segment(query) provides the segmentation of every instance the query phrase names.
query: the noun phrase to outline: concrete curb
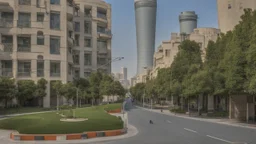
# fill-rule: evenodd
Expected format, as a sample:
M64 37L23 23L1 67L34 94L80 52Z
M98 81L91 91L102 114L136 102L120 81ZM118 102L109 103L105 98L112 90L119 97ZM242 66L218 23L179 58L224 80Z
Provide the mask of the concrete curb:
M224 121L220 119L208 119L198 118L185 116L181 115L177 115L173 113L169 112L169 113L160 112L145 108L137 106L135 107L137 107L148 111L157 113L162 114L168 115L171 116L179 117L181 118L194 120L206 122L214 123L218 124L231 126L243 128L254 129L256 129L256 124L254 128L254 126L247 126L246 124L242 125L244 124L239 124L229 123Z
M87 132L75 134L37 134L39 135L31 134L20 134L17 132L12 132L10 135L10 139L14 141L55 141L72 140L81 140L93 138L99 137L103 137L116 136L122 135L127 133L127 128L123 128L125 129L112 130L102 131L97 131Z

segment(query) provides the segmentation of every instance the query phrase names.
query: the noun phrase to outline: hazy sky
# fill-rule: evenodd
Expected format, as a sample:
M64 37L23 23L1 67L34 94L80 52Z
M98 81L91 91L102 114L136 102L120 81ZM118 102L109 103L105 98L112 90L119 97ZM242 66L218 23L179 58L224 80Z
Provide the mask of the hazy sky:
M120 72L123 66L128 68L128 79L136 75L137 63L136 64L137 58L136 33L135 18L134 4L134 0L104 0L112 5L112 31L113 35L112 42L112 57L116 57L123 56L125 60L114 62L112 64L112 73ZM217 17L217 13L216 0L158 0L157 14L156 37L156 43L155 48L164 40L169 40L171 32L179 32L179 24L178 17L181 11L194 11L199 15L198 23L198 27L218 27Z

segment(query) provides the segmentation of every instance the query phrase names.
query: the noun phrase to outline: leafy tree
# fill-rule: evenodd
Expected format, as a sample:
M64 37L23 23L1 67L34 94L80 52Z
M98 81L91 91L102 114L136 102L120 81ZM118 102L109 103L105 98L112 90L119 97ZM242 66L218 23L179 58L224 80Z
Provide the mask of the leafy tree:
M74 79L73 84L74 82L75 87L78 88L78 96L80 100L80 107L81 105L81 101L82 99L85 100L89 98L90 96L90 91L89 93L90 89L90 84L88 80L84 78L80 78L78 79Z
M142 100L142 97L145 93L145 83L137 83L135 86L130 88L131 95L135 98L134 99L138 100Z
M43 97L45 97L47 93L46 92L46 86L47 82L44 78L40 78L42 79L38 80L36 87L35 93L35 97L39 98L41 100L39 101L41 107L42 105L43 99L42 101Z
M104 74L102 79L100 83L100 93L103 97L103 95L107 96L108 101L109 103L109 97L110 95L114 95L113 88L114 90L113 85L113 83L114 81L111 76Z
M63 85L61 81L55 81L53 84L53 88L56 92L57 98L57 111L59 111L59 99L62 93L62 87Z
M61 96L64 96L69 103L70 101L70 100L74 99L76 96L76 87L72 84L74 83L69 83L71 82L64 84L63 83L59 91Z
M112 87L112 93L113 95L117 95L123 97L125 96L126 92L126 91L119 81L113 81L111 85Z
M5 105L6 108L8 103L8 102L12 100L16 95L17 93L17 89L15 85L15 81L16 80L5 77L0 77L0 101L3 101Z
M34 82L35 81L29 80L21 80L17 82L18 86L18 89L17 98L19 102L20 105L23 106L26 104L27 100L32 99L33 99L35 95L36 85Z
M95 99L99 99L101 98L100 91L100 85L102 78L102 73L98 72L94 73L92 73L89 78L90 87L90 91L92 98L92 105L94 100Z

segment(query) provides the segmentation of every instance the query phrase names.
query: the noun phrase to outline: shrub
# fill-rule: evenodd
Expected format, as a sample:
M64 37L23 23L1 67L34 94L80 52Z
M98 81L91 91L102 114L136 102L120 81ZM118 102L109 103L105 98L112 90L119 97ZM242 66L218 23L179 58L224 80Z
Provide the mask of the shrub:
M182 114L186 113L186 111L179 108L177 109L171 109L170 111L174 113L182 113Z
M216 111L212 113L208 113L207 116L210 117L227 117L228 116L228 112L226 111Z

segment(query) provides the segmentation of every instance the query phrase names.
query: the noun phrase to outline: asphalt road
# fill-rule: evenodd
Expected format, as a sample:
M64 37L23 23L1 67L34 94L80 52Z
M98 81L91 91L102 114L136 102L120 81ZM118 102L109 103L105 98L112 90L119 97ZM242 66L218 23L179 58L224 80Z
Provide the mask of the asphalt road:
M120 140L105 142L101 143L108 144L256 144L256 130L254 129L243 128L224 125L219 124L188 119L156 113L145 110L138 108L132 108L128 113L129 123L136 127L139 132L136 136L129 138ZM149 119L153 120L154 124L149 124Z

